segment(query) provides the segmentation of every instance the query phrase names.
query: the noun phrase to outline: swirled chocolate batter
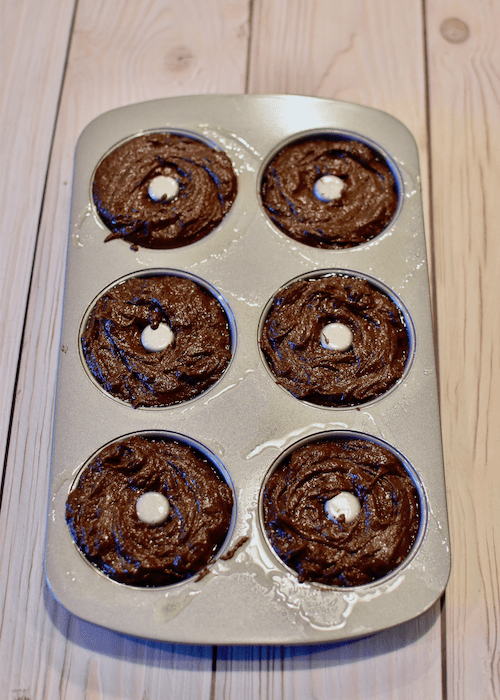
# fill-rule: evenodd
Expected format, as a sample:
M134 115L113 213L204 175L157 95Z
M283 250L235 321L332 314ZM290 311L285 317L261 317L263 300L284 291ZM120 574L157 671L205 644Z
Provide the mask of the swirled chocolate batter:
M107 291L98 299L91 312L81 338L83 354L91 373L106 392L135 406L166 406L184 402L204 392L220 379L231 360L231 333L228 319L222 307L212 294L190 279L171 275L143 278L130 278ZM145 328L153 331L161 326L172 335L171 342L162 349L151 351L143 342Z
M211 562L224 541L230 526L233 504L232 491L201 454L188 445L169 439L150 439L135 435L105 447L83 471L76 485L69 494L66 505L66 519L74 541L88 560L109 577L119 582L137 586L165 586L193 576ZM138 518L137 502L140 496L151 493L164 495L170 505L169 514L165 522L153 525Z
M307 245L322 248L344 248L356 246L369 240L380 233L388 226L395 214L398 204L398 194L393 174L382 157L364 143L354 140L335 140L315 138L293 143L283 148L268 166L263 178L261 190L262 203L272 221L287 235ZM338 183L335 189L322 190L321 184L326 179Z
M278 383L299 399L321 405L336 407L359 405L382 395L400 379L404 372L409 353L409 340L404 318L400 310L392 300L365 280L351 276L336 274L324 277L297 280L276 295L262 330L260 344L271 371ZM322 344L322 333L327 324L339 324L350 332L353 340L346 349L336 349Z
M220 223L230 209L237 193L237 179L227 154L189 136L159 132L145 134L126 141L109 153L97 167L93 184L93 198L100 216L111 232L105 240L122 238L136 246L164 249L188 245L206 236Z
M310 443L298 449L273 472L266 484L263 498L265 530L275 551L284 562L298 573L300 582L309 581L338 586L357 586L375 581L391 572L406 559L417 537L420 522L418 493L412 480L403 466L393 453L378 444L362 439L339 438ZM325 506L329 501L342 493L352 494L359 502L361 509L350 523L343 514L334 519L327 517Z

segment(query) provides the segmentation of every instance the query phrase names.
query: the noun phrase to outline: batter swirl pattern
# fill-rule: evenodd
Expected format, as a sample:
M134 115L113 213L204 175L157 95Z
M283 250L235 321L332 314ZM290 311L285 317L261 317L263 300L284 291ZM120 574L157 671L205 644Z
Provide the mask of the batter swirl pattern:
M352 276L335 274L328 276L296 281L276 295L262 330L260 342L263 353L277 382L297 398L321 405L336 407L358 405L380 396L395 384L403 375L409 354L409 338L402 313L392 300L365 280ZM340 323L349 328L353 337L352 345L345 351L325 348L320 341L321 331L328 323Z
M206 290L192 280L171 275L143 278L130 278L106 292L98 299L90 314L81 338L83 354L93 376L106 392L135 406L167 406L186 401L206 391L222 376L231 359L231 333L227 316L218 301ZM157 328L161 322L167 324L174 333L173 343L161 351L149 352L141 342L141 334L145 327Z
M217 227L230 209L237 193L237 180L229 158L226 154L211 147L203 142L186 136L161 132L145 134L126 141L109 153L97 167L93 184L93 199L102 220L111 231L105 240L123 238L134 245L149 248L168 249L187 245L201 239ZM157 202L149 195L149 187L153 180L159 176L172 178L179 189L178 195L171 200L161 199Z
M232 517L233 498L231 489L203 458L191 446L171 440L155 440L136 435L106 446L83 471L76 486L69 494L66 506L66 519L74 541L88 560L109 577L119 582L137 586L164 586L181 581L198 573L211 561L227 535ZM141 495L152 492L161 493L167 498L170 505L170 515L164 524L152 526L140 520L137 514L136 504Z
M363 439L339 438L314 442L299 448L271 474L266 485L263 500L265 529L275 551L284 562L298 573L300 582L309 581L338 586L353 586L366 584L377 580L391 572L406 559L417 537L420 522L418 493L413 482L398 458L386 448ZM348 524L342 514L337 520L330 520L325 513L325 502L343 492L353 493L361 503L361 510L354 520Z
M268 166L263 178L261 191L262 203L272 221L290 237L308 245L321 248L348 248L364 243L380 233L388 226L395 214L398 204L398 194L393 174L381 156L365 144L354 140L309 139L297 142L283 148ZM329 201L323 201L314 195L314 187L318 179L327 176L338 177L343 186L339 197Z

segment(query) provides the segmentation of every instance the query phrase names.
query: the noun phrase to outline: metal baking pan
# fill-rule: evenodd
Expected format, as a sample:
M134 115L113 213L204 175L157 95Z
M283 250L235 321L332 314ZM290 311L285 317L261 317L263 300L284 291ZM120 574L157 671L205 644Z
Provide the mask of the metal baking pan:
M330 100L296 96L215 95L172 98L123 107L100 116L83 131L76 150L61 346L55 415L46 550L46 575L53 594L68 610L85 620L131 635L165 641L200 644L305 644L349 639L370 634L414 618L429 608L443 593L451 568L433 338L417 148L409 131L394 117L367 107ZM65 520L65 501L80 468L103 446L125 435L137 433L174 435L202 449L221 465L233 490L236 505L233 520L222 554L247 538L229 558L217 557L202 578L193 577L172 586L142 589L112 581L89 564L75 546ZM390 575L370 584L346 589L298 581L297 575L283 564L268 544L262 527L261 496L263 485L272 465L293 445L325 435L363 436L384 445L402 457L413 477L421 498L421 527L410 557ZM233 315L236 349L229 368L217 384L190 402L165 408L135 409L109 396L91 380L82 360L80 348L81 324L93 300L116 280L163 269L199 279L218 292ZM272 381L257 342L263 315L276 291L294 279L320 271L351 272L387 288L403 305L411 324L412 358L404 378L384 396L363 406L332 409L299 401ZM91 191L93 173L100 159L120 141L149 130L170 130L202 137L227 153L238 177L238 194L230 212L216 230L194 244L170 250L132 249L123 239L104 243L107 231L94 208ZM399 182L400 206L388 229L363 245L339 250L318 249L296 242L274 227L258 199L263 166L281 145L300 135L339 132L372 144L392 163Z

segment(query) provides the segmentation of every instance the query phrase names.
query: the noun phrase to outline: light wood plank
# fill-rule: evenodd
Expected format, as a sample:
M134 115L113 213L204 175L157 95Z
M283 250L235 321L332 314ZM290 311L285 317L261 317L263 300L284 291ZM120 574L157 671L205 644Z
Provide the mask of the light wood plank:
M223 647L218 650L214 697L221 700L236 698L240 700L324 700L347 698L366 700L436 700L442 699L441 678L441 657L435 643L440 630L439 603L417 620L368 638L343 644L305 647Z
M433 0L427 4L427 30L429 38L430 107L433 174L433 202L437 283L439 346L443 431L454 558L451 579L446 598L448 699L465 700L475 696L486 700L500 697L499 654L498 646L500 589L498 571L500 531L498 504L500 485L498 458L500 451L500 367L498 349L500 330L498 283L500 275L500 240L498 233L500 214L500 81L499 77L500 55L500 5L483 0L474 3Z
M186 647L149 643L110 633L80 621L65 612L44 588L42 568L50 457L51 427L59 344L63 276L69 220L70 190L75 142L82 128L98 114L123 104L177 94L244 91L248 24L248 1L188 0L182 3L162 0L80 0L60 109L42 219L19 380L19 395L15 411L0 521L0 610L2 614L0 645L0 697L11 698L26 697L32 700L128 699L176 697L205 699L210 696L212 648Z
M314 95L352 101L385 110L397 117L410 128L419 145L426 211L427 207L427 146L424 49L421 3L417 2L398 3L394 0L371 2L354 1L332 3L324 0L302 3L295 0L255 0L253 14L249 91L257 93L283 92ZM218 658L216 682L216 697L309 699L322 700L333 697L392 699L417 698L437 700L442 697L441 630L438 603L432 610L418 619L370 638L344 645L321 648L284 648L281 653L274 649L221 650Z
M0 171L0 228L1 244L0 267L0 296L3 305L0 323L0 375L2 379L0 394L0 457L3 470L5 450L29 284L52 137L63 72L74 3L52 0L42 3L31 0L8 0L0 4L0 152L2 156L2 167Z

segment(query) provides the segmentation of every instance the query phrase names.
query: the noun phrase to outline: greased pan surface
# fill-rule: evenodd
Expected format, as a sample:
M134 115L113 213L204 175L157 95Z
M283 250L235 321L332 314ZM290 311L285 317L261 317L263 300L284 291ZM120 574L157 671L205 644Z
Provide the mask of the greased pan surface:
M124 633L164 641L206 644L305 644L347 639L370 634L413 618L428 609L442 594L449 575L450 557L434 353L417 149L412 136L398 120L379 111L357 105L307 97L234 95L172 98L116 109L94 120L82 133L76 151L48 515L45 573L54 595L70 611L83 619ZM203 577L194 576L176 584L157 588L140 588L113 581L87 562L73 542L65 517L67 495L82 468L105 445L132 434L176 439L195 447L213 462L232 489L235 506L227 538ZM415 484L420 500L420 529L410 555L390 574L371 584L346 588L303 582L278 558L264 534L262 493L268 475L293 448L321 438L343 436L373 440L398 455ZM232 334L232 358L223 376L202 394L185 403L162 408L135 408L106 393L91 377L82 356L80 336L90 308L103 291L129 277L162 274L166 272L197 281L212 292L227 312ZM296 279L337 273L364 278L396 300L406 320L410 342L409 358L403 378L382 396L365 404L343 408L331 408L298 400L274 381L259 346L259 333L275 293ZM231 209L215 230L192 244L167 250L133 248L125 240L104 241L109 232L96 213L92 198L93 173L104 155L124 140L147 131L169 131L203 139L228 154L238 179L238 192ZM305 135L317 136L325 134L356 138L377 148L392 166L399 192L399 210L386 230L360 246L334 250L311 247L288 237L272 223L261 205L260 192L263 168L283 145Z

